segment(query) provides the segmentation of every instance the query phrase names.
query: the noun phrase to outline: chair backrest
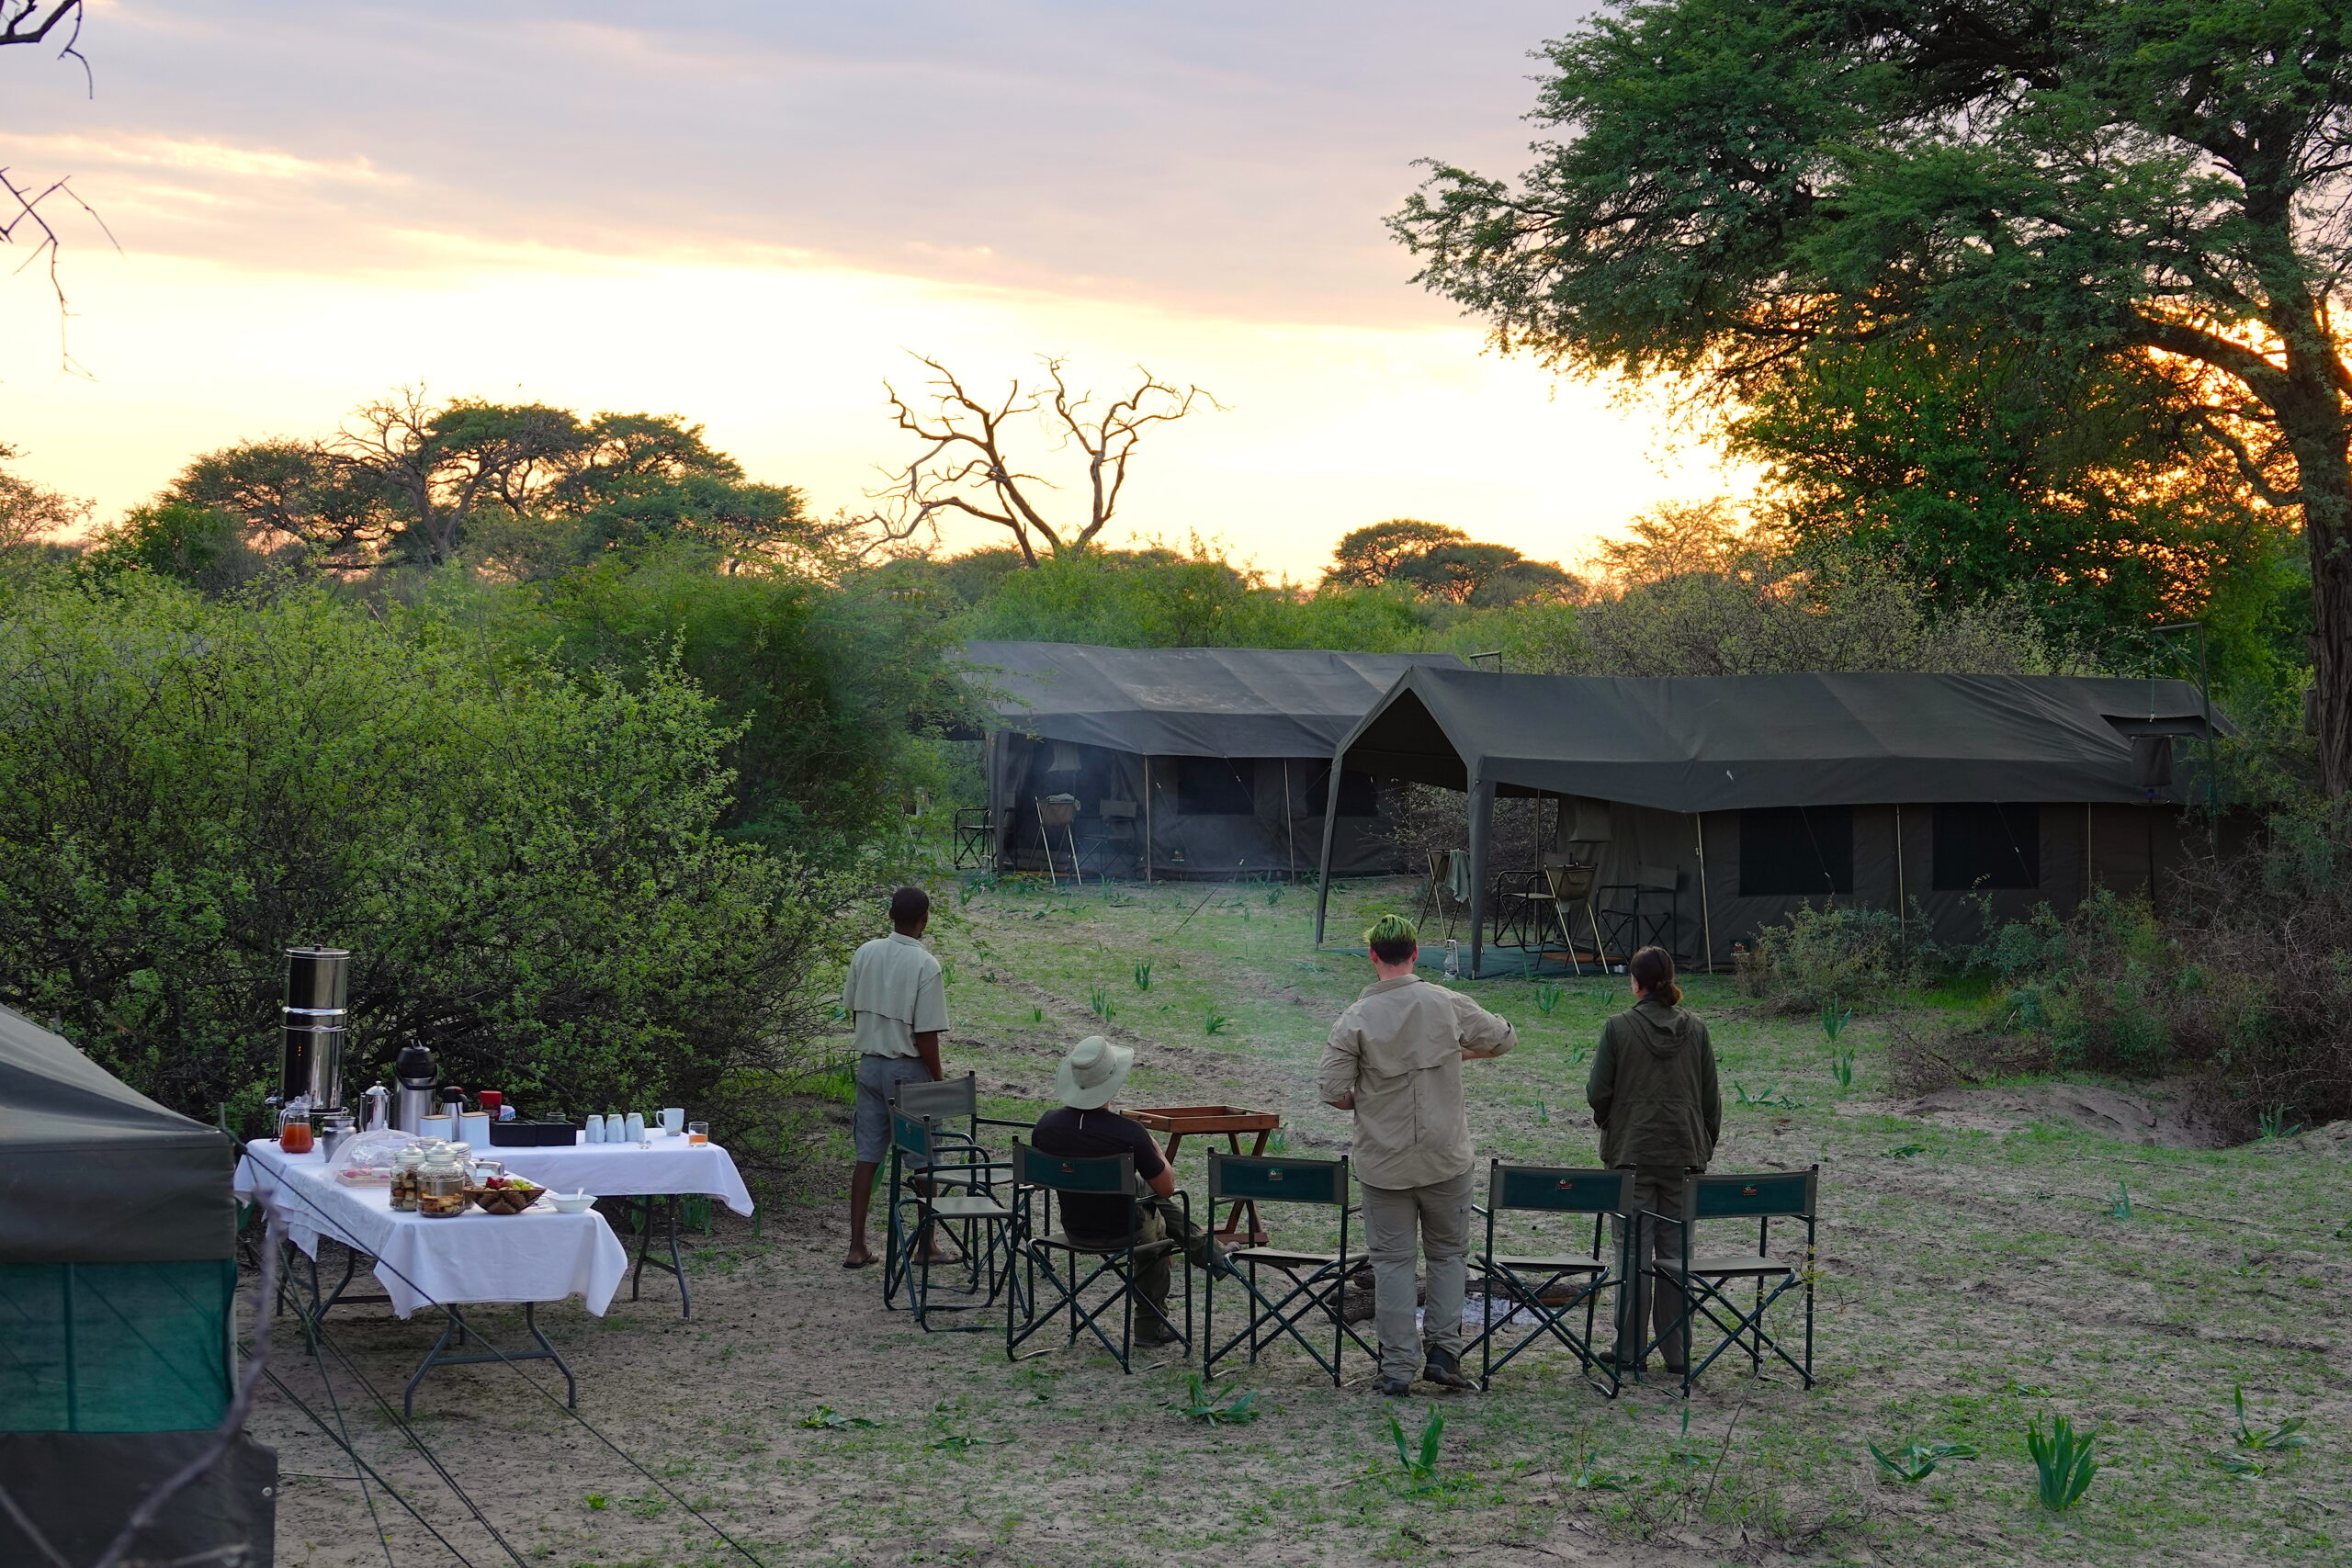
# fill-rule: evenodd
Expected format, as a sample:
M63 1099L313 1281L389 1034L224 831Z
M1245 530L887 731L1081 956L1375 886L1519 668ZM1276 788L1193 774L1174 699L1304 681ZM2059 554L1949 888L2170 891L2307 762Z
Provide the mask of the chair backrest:
M925 1163L932 1161L933 1154L934 1119L929 1116L910 1115L902 1108L894 1107L891 1113L891 1142L895 1148Z
M1684 1179L1683 1207L1685 1219L1796 1217L1811 1219L1816 1212L1818 1166L1796 1172L1771 1172L1750 1175L1694 1175Z
M968 1120L978 1114L976 1073L968 1072L962 1077L935 1082L916 1080L900 1083L893 1089L892 1102L895 1109L913 1117L927 1117L943 1122L956 1116Z
M1242 1200L1321 1204L1345 1208L1349 1201L1349 1161L1233 1155L1212 1150L1208 1154L1208 1188L1211 1203Z
M1017 1185L1042 1188L1060 1192L1132 1196L1138 1191L1132 1154L1101 1156L1069 1156L1046 1154L1017 1139L1012 1142L1012 1177Z
M1545 877L1551 892L1555 897L1566 901L1581 901L1589 896L1594 879L1595 869L1592 865L1565 864L1545 867Z
M1635 1212L1634 1176L1631 1171L1510 1165L1498 1159L1491 1161L1487 1208L1492 1212L1528 1211L1582 1214L1630 1214Z

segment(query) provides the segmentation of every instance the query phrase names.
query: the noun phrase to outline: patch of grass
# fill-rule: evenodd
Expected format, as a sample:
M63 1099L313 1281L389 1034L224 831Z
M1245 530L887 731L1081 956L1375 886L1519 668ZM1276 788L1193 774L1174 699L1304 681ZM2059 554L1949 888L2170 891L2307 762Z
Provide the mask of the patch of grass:
M1888 1452L1874 1442L1866 1445L1883 1476L1905 1484L1917 1484L1930 1476L1943 1461L1976 1458L1978 1450L1964 1443L1927 1443L1916 1438Z
M1752 1095L1739 1080L1734 1079L1734 1086L1736 1102L1739 1106L1748 1108L1767 1108L1792 1111L1802 1109L1801 1103L1792 1100L1776 1085Z
M1089 987L1088 993L1090 1010L1106 1022L1115 1016L1116 1007L1111 999L1108 987L1102 985L1095 985Z
M1136 989L1140 992L1148 992L1152 988L1153 977L1153 963L1148 960L1135 964L1132 971Z
M2128 1186L2123 1180L2118 1179L2115 1193L2106 1211L2109 1217L2120 1219L2130 1219L2133 1217L2134 1212Z
M2233 1389L2234 1426L2232 1437L2239 1448L2263 1453L2290 1452L2306 1448L2308 1440L2301 1431L2307 1417L2289 1417L2277 1425L2257 1428L2249 1424L2242 1386Z
M865 1417L846 1416L829 1405L820 1405L814 1413L802 1418L798 1424L802 1428L831 1430L847 1430L876 1427L879 1423Z
M1393 1404L1385 1413L1399 1469L1404 1477L1417 1487L1426 1487L1436 1482L1445 1421L1443 1411L1433 1404L1428 1409L1418 1439L1409 1442Z
M1243 1391L1221 1401L1206 1388L1201 1373L1187 1373L1188 1397L1185 1403L1178 1406L1179 1414L1185 1418L1211 1425L1245 1425L1254 1421L1262 1413L1256 1407L1256 1391Z
M1562 987L1556 984L1546 981L1538 986L1534 997L1535 1004L1540 1013L1547 1017L1556 1010L1565 995Z
M1210 1035L1221 1034L1228 1025L1230 1021L1225 1013L1212 1010L1205 1014L1204 1021L1204 1032Z
M1852 1018L1852 1009L1837 1010L1834 1006L1825 1005L1820 1010L1819 1021L1824 1032L1829 1041L1834 1044Z
M1852 1085L1855 1053L1850 1049L1831 1057L1830 1071L1841 1092L1849 1091Z
M2095 1431L2076 1434L2068 1416L2055 1416L2046 1435L2037 1421L2027 1429L2026 1443L2037 1471L2037 1499L2044 1508L2056 1513L2070 1508L2085 1495L2100 1468L2093 1451L2098 1434Z
M2288 1108L2282 1104L2261 1111L2258 1118L2258 1137L2264 1141L2276 1141L2295 1135L2302 1130L2301 1123L2289 1124L2287 1121Z

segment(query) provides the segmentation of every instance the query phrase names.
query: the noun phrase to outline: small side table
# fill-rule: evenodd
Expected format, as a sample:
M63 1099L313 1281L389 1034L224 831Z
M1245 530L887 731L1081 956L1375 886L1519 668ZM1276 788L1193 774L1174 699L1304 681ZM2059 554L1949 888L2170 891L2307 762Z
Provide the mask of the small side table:
M1254 1132L1256 1140L1248 1153L1255 1157L1265 1155L1269 1135L1282 1125L1279 1113L1223 1105L1137 1109L1129 1114L1147 1130L1166 1134L1164 1155L1172 1167L1183 1138L1189 1134L1227 1136L1230 1153L1242 1155L1241 1134ZM1226 1226L1215 1233L1219 1240L1229 1244L1243 1238L1240 1217L1245 1207L1249 1213L1247 1244L1265 1246L1267 1239L1253 1201L1244 1201L1233 1204Z

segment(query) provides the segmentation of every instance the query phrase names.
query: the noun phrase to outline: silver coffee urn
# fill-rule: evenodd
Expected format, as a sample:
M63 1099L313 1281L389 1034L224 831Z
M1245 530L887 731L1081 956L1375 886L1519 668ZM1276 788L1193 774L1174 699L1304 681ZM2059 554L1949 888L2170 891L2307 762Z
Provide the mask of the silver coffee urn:
M343 1066L346 1040L349 952L318 946L288 949L286 1000L282 1011L282 1057L278 1100L285 1105L302 1098L312 1113L343 1110Z
M395 1067L395 1077L399 1087L393 1098L392 1124L397 1130L413 1134L421 1133L424 1118L439 1113L439 1069L432 1052L424 1046L411 1043L400 1052Z

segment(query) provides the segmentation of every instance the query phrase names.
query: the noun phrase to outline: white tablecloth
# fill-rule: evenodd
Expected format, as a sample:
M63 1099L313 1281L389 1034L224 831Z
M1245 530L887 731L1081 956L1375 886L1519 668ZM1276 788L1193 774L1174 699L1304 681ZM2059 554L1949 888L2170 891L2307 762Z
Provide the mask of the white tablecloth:
M272 1139L249 1143L233 1181L240 1196L258 1199L284 1216L290 1238L313 1258L322 1235L377 1258L375 1271L399 1317L435 1303L552 1302L577 1295L593 1314L603 1315L628 1269L627 1252L598 1213L561 1214L544 1204L518 1215L492 1215L473 1209L458 1218L431 1218L390 1210L388 1186L345 1186L325 1169L317 1153L288 1156Z
M561 1192L585 1191L602 1197L660 1195L705 1195L721 1199L735 1213L750 1215L754 1203L730 1156L718 1144L689 1145L684 1137L654 1136L648 1149L632 1143L532 1147L492 1146L477 1156L500 1162L508 1171Z

